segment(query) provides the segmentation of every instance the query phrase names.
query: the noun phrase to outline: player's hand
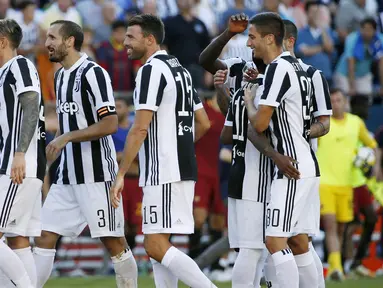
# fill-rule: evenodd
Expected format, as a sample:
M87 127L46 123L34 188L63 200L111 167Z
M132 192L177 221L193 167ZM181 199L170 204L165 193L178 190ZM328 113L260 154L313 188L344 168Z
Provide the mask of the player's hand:
M277 153L273 158L274 163L283 174L290 179L296 179L296 180L300 179L300 172L292 165L294 164L298 164L298 162L294 159L288 156L287 156Z
M69 138L67 134L64 134L54 139L47 145L46 150L46 156L49 163L52 163L58 156L62 149L66 146L69 141Z
M218 70L214 75L214 86L216 87L220 87L226 82L226 78L227 76L228 70Z
M254 68L250 68L245 71L243 75L243 79L247 82L251 82L255 80L258 76L259 72L255 69Z
M247 107L250 105L254 105L254 101L257 89L258 89L259 85L257 84L248 84L248 85L244 90L244 95L243 100L244 98L245 106Z
M249 17L243 13L240 14L232 15L229 20L228 27L228 31L235 34L244 32L247 29L248 25Z
M119 174L118 174L111 188L110 192L110 196L112 204L113 207L116 208L119 206L121 198L121 194L124 187L124 176Z
M10 178L11 178L13 183L16 184L22 184L24 179L26 175L25 171L26 169L25 153L19 152L15 152L11 168L11 174Z

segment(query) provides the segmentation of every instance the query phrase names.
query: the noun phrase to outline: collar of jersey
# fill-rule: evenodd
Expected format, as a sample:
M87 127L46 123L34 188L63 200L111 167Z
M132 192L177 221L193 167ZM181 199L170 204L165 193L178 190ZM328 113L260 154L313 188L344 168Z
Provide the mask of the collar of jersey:
M88 57L86 53L82 53L82 55L79 60L78 60L67 70L64 69L64 72L70 73L71 72L81 65Z
M150 56L146 62L147 63L153 59L156 55L167 55L167 52L164 50L160 50L156 52L151 56Z
M14 57L7 61L0 69L1 70L7 69L8 66L16 59L20 58L21 56L22 55L18 55Z
M284 56L291 56L291 55L289 51L285 51L283 52L272 61L273 62L274 62L280 58Z

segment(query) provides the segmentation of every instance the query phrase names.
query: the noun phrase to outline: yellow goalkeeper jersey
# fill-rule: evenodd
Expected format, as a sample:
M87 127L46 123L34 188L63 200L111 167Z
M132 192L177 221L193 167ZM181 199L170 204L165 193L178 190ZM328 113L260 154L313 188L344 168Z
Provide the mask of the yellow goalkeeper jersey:
M346 113L344 118L340 120L333 117L330 118L330 132L326 135L320 138L318 144L317 156L321 175L321 184L342 187L346 187L354 186L356 181L353 181L354 176L353 171L353 162L359 146L359 142L368 147L375 148L377 143L375 141L370 135L362 119L355 115L348 113ZM363 175L358 174L358 177Z

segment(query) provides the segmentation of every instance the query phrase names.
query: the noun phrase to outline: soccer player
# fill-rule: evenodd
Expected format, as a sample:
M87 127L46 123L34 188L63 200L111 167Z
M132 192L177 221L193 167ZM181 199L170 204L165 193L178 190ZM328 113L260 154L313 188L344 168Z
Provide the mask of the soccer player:
M332 90L330 94L333 114L330 120L331 129L328 134L320 138L317 152L318 160L321 172L320 195L321 207L321 215L326 235L326 243L329 254L328 258L329 266L328 278L340 281L344 279L341 257L340 243L343 243L342 239L344 234L345 224L353 220L354 213L353 208L353 164L359 141L364 145L373 148L375 143L369 135L364 123L359 117L346 112L347 102L346 96L339 90Z
M202 272L194 261L175 247L169 241L170 234L190 234L194 232L193 208L194 188L197 175L197 170L194 146L194 140L198 140L210 128L210 123L196 92L189 72L181 66L177 58L169 55L163 50L159 50L164 37L164 24L158 17L148 14L141 14L130 19L126 35L125 44L130 59L139 60L144 64L140 69L136 78L136 88L134 92L134 103L136 112L135 121L127 136L123 157L117 176L111 190L112 203L114 207L119 207L121 194L124 184L124 177L139 151L140 175L140 185L143 189L143 219L144 247L153 264L153 269L156 287L177 287L178 278L187 285L193 287L209 288L215 286Z
M107 72L93 61L89 60L87 55L80 53L83 37L83 33L80 26L70 21L54 21L47 32L47 39L45 45L49 52L50 61L59 63L63 66L55 73L55 90L57 98L56 102L59 124L55 139L50 142L46 149L48 159L51 161L61 153L60 163L56 175L55 183L51 187L42 209L43 229L41 237L35 239L36 247L34 251L38 278L38 288L43 287L50 276L56 251L55 246L59 235L77 237L88 224L92 238L99 238L111 256L116 274L117 288L137 287L137 266L131 251L127 246L124 236L124 219L122 207L113 208L109 196L109 191L117 172L116 154L111 134L116 132L118 124L111 82Z
M16 287L30 288L36 286L36 269L29 241L29 237L41 236L41 221L40 217L41 205L41 190L45 172L46 159L45 154L45 130L43 104L40 87L40 82L37 71L31 61L22 56L17 56L17 49L22 39L22 28L12 19L0 20L0 63L1 67L0 82L0 127L1 131L0 140L1 145L0 168L0 239L5 235L9 246L0 240L0 268L7 277L12 280Z
M276 168L271 188L271 199L267 209L266 245L271 255L276 271L277 279L280 287L311 287L312 283L317 283L318 276L313 257L309 249L307 230L311 226L304 221L310 213L306 206L314 200L319 183L319 170L315 155L310 146L309 132L311 123L310 108L312 86L309 78L297 60L287 52L283 52L282 47L285 29L282 19L276 13L261 13L250 20L249 37L249 44L257 56L263 59L268 66L264 77L264 88L257 110L253 105L247 106L248 117L253 127L259 134L271 128L272 141L278 152L295 160L294 165L301 172L298 180L286 177ZM293 237L300 252L300 261L309 265L297 267L294 257L287 244L288 239Z

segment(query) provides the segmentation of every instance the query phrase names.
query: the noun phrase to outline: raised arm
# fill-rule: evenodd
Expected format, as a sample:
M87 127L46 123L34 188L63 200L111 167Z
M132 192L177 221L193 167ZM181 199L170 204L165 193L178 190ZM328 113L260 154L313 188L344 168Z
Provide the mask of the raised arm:
M246 30L248 25L248 16L242 13L242 14L233 15L230 19L228 24L228 28L214 40L204 49L200 55L199 60L200 65L206 70L211 73L215 74L217 70L223 70L227 68L225 63L218 59L223 49L233 36Z

